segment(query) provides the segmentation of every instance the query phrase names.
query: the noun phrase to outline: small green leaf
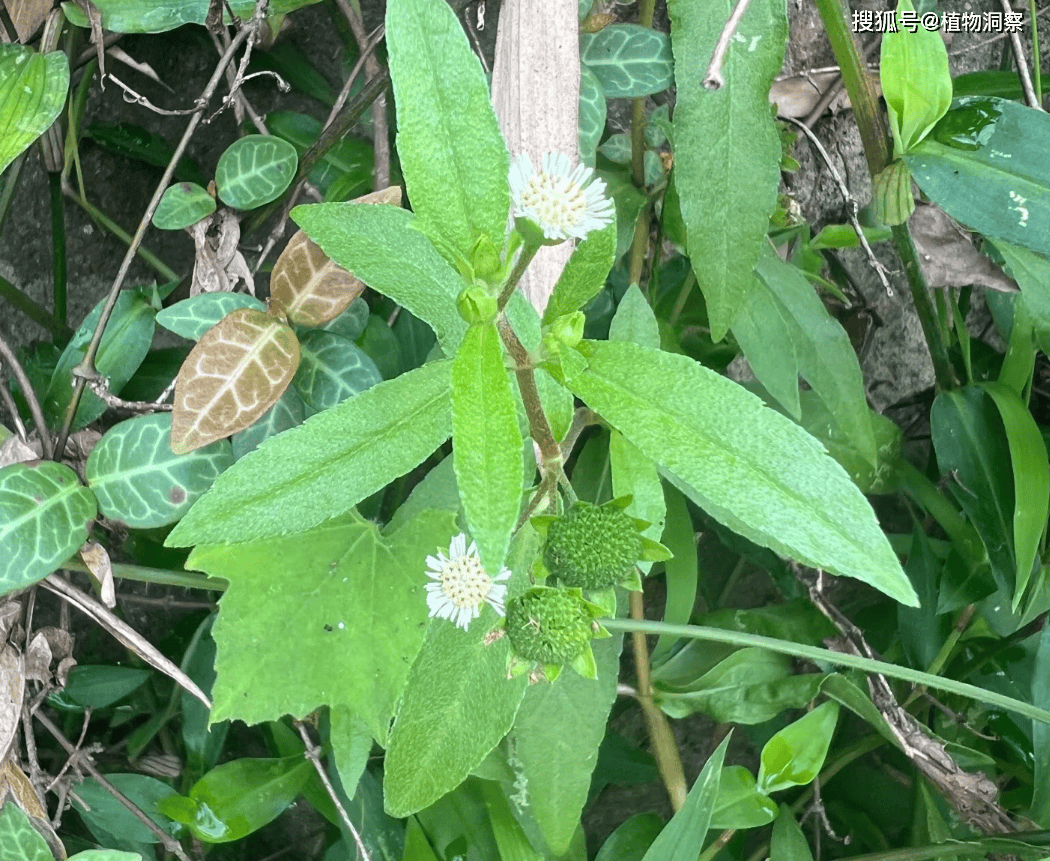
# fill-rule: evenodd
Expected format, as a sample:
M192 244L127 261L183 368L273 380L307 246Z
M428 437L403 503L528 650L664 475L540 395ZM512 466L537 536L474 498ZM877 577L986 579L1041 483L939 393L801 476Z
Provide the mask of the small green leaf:
M304 333L300 340L301 358L299 368L292 382L305 405L314 411L319 412L330 408L357 394L370 388L383 380L380 373L372 359L352 341L333 332L315 330Z
M89 527L97 515L96 501L91 492L80 484L76 474L68 466L48 461L14 464L0 469L0 595L26 587L49 575L74 554L87 538Z
M388 3L386 19L390 70L398 116L397 148L412 205L423 229L466 259L480 236L489 238L497 248L502 247L506 233L509 208L509 158L490 100L489 88L480 65L453 10L446 4L423 0L398 0Z
M730 739L728 734L709 758L690 791L683 806L671 819L643 857L643 861L694 861L699 854L711 822L711 818L718 796L720 780L725 755Z
M903 156L921 190L957 221L993 239L1001 239L1043 254L1050 254L1050 165L1042 142L1050 135L1050 115L1000 98L960 98L920 144Z
M292 803L314 770L310 761L301 755L279 759L237 759L212 769L191 788L189 797L173 796L158 802L156 807L165 815L188 826L195 837L206 843L224 843L240 839L272 821Z
M938 30L929 30L924 26L917 26L913 31L900 24L901 12L915 12L911 0L901 0L896 9L897 28L885 34L881 44L880 79L893 133L895 158L910 150L918 144L947 111L952 99L952 82L949 70L947 50Z
M770 845L770 858L776 858L780 861L813 861L813 857L805 837L795 819L793 813L788 805L781 805L779 814L773 826Z
M180 230L197 223L213 213L216 208L215 200L203 187L190 182L181 182L169 187L164 193L152 220L155 227L165 230Z
M659 349L660 345L659 326L651 307L637 284L632 284L621 299L610 325L609 340L628 341L644 346Z
M12 861L55 861L44 837L32 825L28 817L14 800L8 797L0 810L0 857Z
M61 50L42 55L23 45L6 44L0 46L0 173L52 125L60 113L65 102L69 83L69 68L66 54Z
M675 154L675 181L694 271L707 304L712 339L721 341L752 286L752 271L766 240L769 218L775 209L780 177L781 142L769 110L768 96L773 77L780 71L786 37L785 5L777 0L756 0L739 23L722 65L726 83L718 92L709 92L701 85L715 45L734 4L727 0L701 6L689 0L668 0L678 97L674 118ZM726 218L712 219L712 212L726 213Z
M61 692L62 696L80 706L94 708L104 708L114 704L136 690L149 679L152 674L150 670L131 667L107 665L94 666L86 665L78 665L69 670L66 683Z
M176 382L171 432L171 448L175 454L185 454L251 426L277 401L294 377L300 361L299 343L290 327L263 312L243 307L231 312L202 336L185 361Z
M230 467L172 531L166 543L171 546L239 541L303 531L344 512L420 463L451 435L450 390L451 362L435 362L378 385L317 416L305 424L274 437Z
M374 166L374 149L369 141L346 135L326 151L322 159L310 172L309 179L325 195L325 199L331 201L347 200L370 190ZM323 124L320 120L303 114L285 111L268 113L266 121L271 133L288 141L295 146L300 156L315 143L322 130Z
M108 380L108 389L117 395L133 375L147 354L154 335L156 312L142 290L126 290L121 292L106 327L94 364L95 369ZM44 415L52 426L60 424L72 400L73 388L72 369L83 361L105 303L104 298L85 319L61 355L43 400ZM101 416L107 406L92 392L85 390L76 413L73 429L80 429Z
M504 364L502 344L494 322L473 325L469 328L454 361L452 376L452 406L455 473L471 536L477 543L483 565L488 572L499 572L505 559L512 532L519 513L524 482L521 435L519 431L514 399Z
M109 519L136 528L153 528L177 522L211 485L215 478L234 462L230 444L223 439L185 455L176 455L171 451L170 438L172 418L170 413L155 413L126 420L110 429L91 452L85 467L85 477L99 504L99 511Z
M635 24L612 24L595 33L581 33L580 38L580 60L598 79L607 98L621 98L642 97L657 93L673 85L673 64L670 39L665 33Z
M758 790L755 778L748 769L742 766L729 766L723 768L719 785L718 797L712 815L710 827L718 830L757 828L773 822L777 815L777 805L764 794Z
M152 0L99 0L95 5L102 17L102 26L107 30L119 33L158 33L174 29L188 23L204 25L211 5L209 0L167 0L161 5ZM271 0L268 11L271 18L284 15L294 10L310 4L316 0ZM73 2L63 2L63 9L68 20L78 27L88 28L92 25L86 14ZM233 13L243 21L250 20L255 10L255 0L233 0L228 4ZM229 12L224 10L224 23L231 24Z
M915 605L915 593L867 502L842 470L810 436L736 384L685 357L624 342L583 341L579 348L589 367L567 383L574 393L660 466L665 477L714 517L749 539L817 568L861 579L905 604Z
M422 643L428 610L424 591L426 560L442 544L447 548L454 526L449 513L428 511L383 536L373 524L351 514L303 534L232 545L200 546L193 551L186 565L230 581L213 634L218 647L212 721L234 718L253 723L278 719L286 713L301 717L322 705L337 705L351 710L382 743L414 658Z
M837 702L827 701L775 734L763 747L757 784L760 792L768 794L793 786L806 785L815 779L823 765L838 718L839 706Z
M615 258L617 227L616 223L611 223L598 231L592 232L577 246L558 279L543 316L543 322L548 323L560 316L570 313L583 307L603 288Z
M196 341L231 312L238 309L249 308L262 312L266 308L265 304L254 297L243 293L213 292L200 294L176 303L158 312L156 319L161 326L186 339Z
M175 147L164 137L137 124L125 122L90 124L83 133L104 149L126 158L134 159L165 170L175 154ZM174 177L177 183L187 183L202 187L207 185L208 180L197 163L191 157L183 156L175 170Z
M280 138L264 135L248 135L232 143L220 157L216 167L215 180L219 197L229 206L243 210L253 209L275 200L288 188L295 176L298 160L294 146Z
M159 843L161 839L148 828L94 778L88 778L78 784L73 806L84 820L90 830L100 842L109 843L115 838L122 842L150 844ZM157 808L157 803L177 793L171 787L157 779L146 775L130 773L110 773L105 776L115 787L127 797L163 831L167 831L172 823Z
M633 815L624 822L608 837L596 856L594 861L640 861L664 827L664 821L655 813L638 813Z

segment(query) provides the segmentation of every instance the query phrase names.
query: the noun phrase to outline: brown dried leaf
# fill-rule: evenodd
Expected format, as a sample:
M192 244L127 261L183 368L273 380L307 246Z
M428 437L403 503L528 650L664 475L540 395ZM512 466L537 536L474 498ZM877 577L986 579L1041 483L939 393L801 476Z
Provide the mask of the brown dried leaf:
M7 641L21 614L21 606L18 601L10 600L0 606L0 644Z
M249 294L255 295L254 281L249 267L237 246L240 238L239 217L229 209L221 209L187 229L194 238L196 254L190 297L207 292L233 292L242 280Z
M952 288L977 285L1004 292L1016 292L1018 288L1013 280L988 258L977 251L969 237L943 210L934 205L918 205L908 222L923 273L929 286L936 288Z
M24 666L25 678L40 682L46 686L51 686L51 672L50 667L53 657L51 647L44 632L38 632L33 638L26 652Z
M782 116L800 119L807 117L824 95L828 88L834 85L839 76L837 70L814 72L782 78L774 82L770 91L769 102L777 106L777 113ZM848 95L843 88L827 107L833 113L837 113L850 107Z
M293 331L288 325L263 312L253 309L239 309L230 313L200 339L183 364L176 381L171 437L172 452L184 454L249 427L279 399L294 376L300 362L300 347Z
M18 731L24 702L26 677L23 658L13 646L7 645L0 652L0 763L7 760Z
M275 263L271 279L271 298L295 324L309 326L320 326L338 316L363 292L365 285L349 272L331 261L321 248L309 239L302 231L297 231Z
M87 567L102 601L107 608L112 609L116 606L115 591L111 560L105 548L96 541L86 541L79 551L82 559Z
M5 5L14 25L20 43L25 44L33 37L44 22L54 4L54 0L5 0Z
M42 820L46 824L48 820L47 813L29 779L13 761L7 760L0 768L0 801L8 795L14 798L17 804L34 820L34 824L39 828Z
M382 204L400 207L402 203L402 190L400 186L388 186L387 188L381 189L361 196L352 200L353 203L372 204Z
M24 443L16 436L11 436L0 445L0 468L11 465L41 458L41 453Z

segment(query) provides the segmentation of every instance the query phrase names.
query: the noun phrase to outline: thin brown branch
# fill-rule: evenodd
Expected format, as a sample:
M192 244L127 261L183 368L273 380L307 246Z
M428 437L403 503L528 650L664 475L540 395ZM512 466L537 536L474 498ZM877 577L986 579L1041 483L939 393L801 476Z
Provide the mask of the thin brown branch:
M0 356L18 382L28 405L41 440L44 457L50 459L55 455L50 434L40 404L25 372L16 356L4 339L0 335Z
M158 184L121 263L102 310L96 328L81 365L84 370L92 369L104 332L118 300L120 292L138 248L164 193L168 188L176 168L202 118L207 105L214 94L226 68L233 59L236 50L256 33L256 25L264 21L270 0L257 0L253 20L241 29L231 41L230 46L217 65L198 101L198 109L191 118ZM74 379L73 396L57 438L56 449L59 453L63 450L85 387L85 379Z

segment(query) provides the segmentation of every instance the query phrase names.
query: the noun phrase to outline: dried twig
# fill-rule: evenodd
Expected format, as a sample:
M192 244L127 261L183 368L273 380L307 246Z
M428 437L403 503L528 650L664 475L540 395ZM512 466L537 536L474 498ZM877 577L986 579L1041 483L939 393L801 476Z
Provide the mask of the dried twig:
M817 137L805 123L790 117L783 117L788 121L800 128L820 154L832 175L847 206L848 217L857 235L871 267L876 273L886 292L887 296L892 297L894 292L886 274L886 269L881 262L877 260L869 244L858 219L858 204L832 162L829 155Z
M1042 111L1042 107L1036 95L1021 40L1019 31L1009 29L1009 35L1022 87L1028 106ZM1009 14L1014 13L1008 0L1000 0L1004 13ZM1036 57L1035 62L1040 62L1040 58Z
M118 85L124 92L124 100L130 104L136 104L141 105L161 116L183 116L197 113L203 108L199 100L192 108L172 110L161 108L155 105L146 97L140 94L111 73L106 73L105 77Z
M198 100L199 109L191 117L132 239L103 307L91 341L81 364L82 369L92 369L107 324L111 316L132 261L163 195L170 183L175 170L203 116L203 111L215 92L226 68L232 60L237 49L256 34L255 24L264 21L270 0L257 0L252 22L241 29L231 41L230 46L219 62ZM62 452L82 396L86 381L81 378L74 380L73 396L57 438L56 449Z
M741 20L749 5L750 0L738 0L717 42L709 65L703 81L703 85L707 90L716 91L725 86L725 79L722 73L722 64L730 42Z
M350 819L346 810L338 796L320 760L320 750L312 741L302 721L296 720L295 724L304 743L305 747L304 755L311 761L326 791L337 810L342 822L353 838L359 853L365 861L371 861L370 855L362 840L360 835Z
M34 716L68 753L71 758L76 758L75 766L81 767L89 774L137 819L155 835L167 851L182 861L192 861L177 840L161 828L104 776L98 770L91 761L90 755L74 746L65 736L58 727L39 711Z
M0 335L0 356L7 365L10 371L15 377L21 388L40 436L44 455L48 460L53 457L55 449L52 445L52 441L40 404L25 372L14 353L4 339Z
M164 411L172 411L173 405L161 403L125 400L109 391L107 378L103 376L93 369L86 370L78 366L72 372L74 377L86 379L88 388L109 407L139 414L149 414Z
M211 701L189 676L160 652L145 638L93 598L77 589L53 573L41 582L43 586L75 606L105 628L120 642L151 666L168 676L189 693L210 709L212 705Z

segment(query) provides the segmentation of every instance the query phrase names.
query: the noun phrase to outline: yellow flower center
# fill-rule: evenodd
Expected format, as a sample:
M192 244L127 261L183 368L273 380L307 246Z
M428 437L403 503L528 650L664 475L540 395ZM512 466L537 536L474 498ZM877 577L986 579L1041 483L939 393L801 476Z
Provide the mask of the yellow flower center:
M578 224L588 208L584 189L564 177L553 177L545 173L539 173L531 177L520 197L522 206L535 212L541 225L565 230Z
M486 598L493 584L492 579L486 573L479 559L472 555L465 555L449 562L441 573L440 581L443 594L459 608L478 607Z

